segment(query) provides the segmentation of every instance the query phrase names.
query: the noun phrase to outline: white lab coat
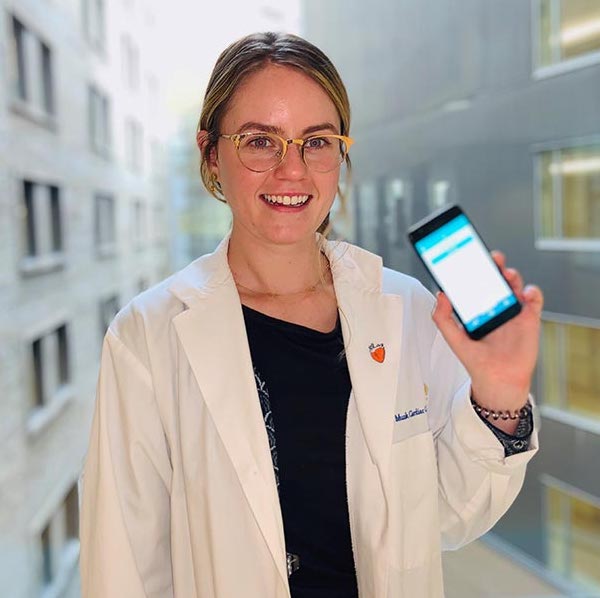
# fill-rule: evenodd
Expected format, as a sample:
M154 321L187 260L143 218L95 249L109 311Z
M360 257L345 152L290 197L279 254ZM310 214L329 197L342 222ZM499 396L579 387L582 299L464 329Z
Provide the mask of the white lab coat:
M90 445L84 469L81 526L81 569L83 598L284 598L289 596L283 526L267 436L257 394L240 301L228 264L226 238L212 255L203 256L161 284L137 297L114 319L105 338ZM381 267L381 258L346 243L327 243L325 250L331 263L352 387L347 414L346 471L352 543L361 598L436 598L442 596L441 550L457 548L488 531L505 512L521 488L527 463L537 450L537 432L533 433L529 451L505 458L502 446L469 406L469 378L431 321L432 297L416 280ZM371 357L370 344L385 346L385 360L380 363Z

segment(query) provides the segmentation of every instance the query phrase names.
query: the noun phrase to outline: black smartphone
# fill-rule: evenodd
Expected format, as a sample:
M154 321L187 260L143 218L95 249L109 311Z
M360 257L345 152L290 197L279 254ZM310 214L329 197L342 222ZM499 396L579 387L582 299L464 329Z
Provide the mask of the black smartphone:
M452 205L431 215L411 227L408 232L408 237L417 254L439 287L448 297L459 320L470 338L478 340L520 312L522 307L500 270L493 260L489 251L467 216L459 206Z

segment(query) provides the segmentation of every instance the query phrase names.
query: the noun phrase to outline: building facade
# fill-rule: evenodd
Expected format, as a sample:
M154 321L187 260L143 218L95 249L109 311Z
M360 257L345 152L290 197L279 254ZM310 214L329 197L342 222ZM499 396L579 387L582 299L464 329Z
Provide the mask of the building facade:
M159 48L153 38L157 22L154 2L132 0L0 0L0 368L0 595L21 598L77 595L78 525L78 479L87 445L102 338L111 318L132 296L169 274L168 220L160 74L155 68Z
M600 477L596 464L600 456L600 35L600 3L593 0L440 0L377 0L368 3L304 0L304 34L330 55L347 85L353 109L353 179L351 239L383 256L385 264L428 280L406 240L406 228L435 209L453 201L462 204L490 246L506 251L508 262L519 268L527 281L535 281L545 291L541 354L535 390L540 405L542 450L532 463L522 492L513 507L488 536L489 542L525 563L565 591L600 597Z

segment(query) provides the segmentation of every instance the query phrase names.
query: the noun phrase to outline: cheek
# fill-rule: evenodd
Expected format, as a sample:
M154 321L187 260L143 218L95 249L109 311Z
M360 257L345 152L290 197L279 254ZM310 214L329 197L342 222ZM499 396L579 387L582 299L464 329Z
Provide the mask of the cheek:
M321 197L328 206L334 201L337 192L339 181L339 176L337 173L333 176L330 175L323 178L318 184L320 195Z

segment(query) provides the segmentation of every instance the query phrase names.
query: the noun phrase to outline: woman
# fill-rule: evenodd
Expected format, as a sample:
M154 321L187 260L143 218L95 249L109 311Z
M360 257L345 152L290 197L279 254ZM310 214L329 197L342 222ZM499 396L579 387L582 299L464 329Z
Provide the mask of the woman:
M538 448L527 395L536 357L542 295L536 287L525 288L517 271L506 269L500 253L495 258L524 306L521 314L481 341L473 343L453 319L448 300L441 294L436 303L416 280L381 267L381 259L352 245L326 242L316 231L324 231L350 144L348 98L335 68L319 50L299 37L268 33L246 37L226 49L217 62L207 90L198 131L202 178L211 192L231 207L232 231L216 250L137 298L118 315L106 335L89 453L85 467L81 531L81 568L84 597L286 597L317 597L442 597L441 550L459 547L486 532L509 507L522 485L526 464ZM491 422L476 412L470 398L487 409L516 418Z

